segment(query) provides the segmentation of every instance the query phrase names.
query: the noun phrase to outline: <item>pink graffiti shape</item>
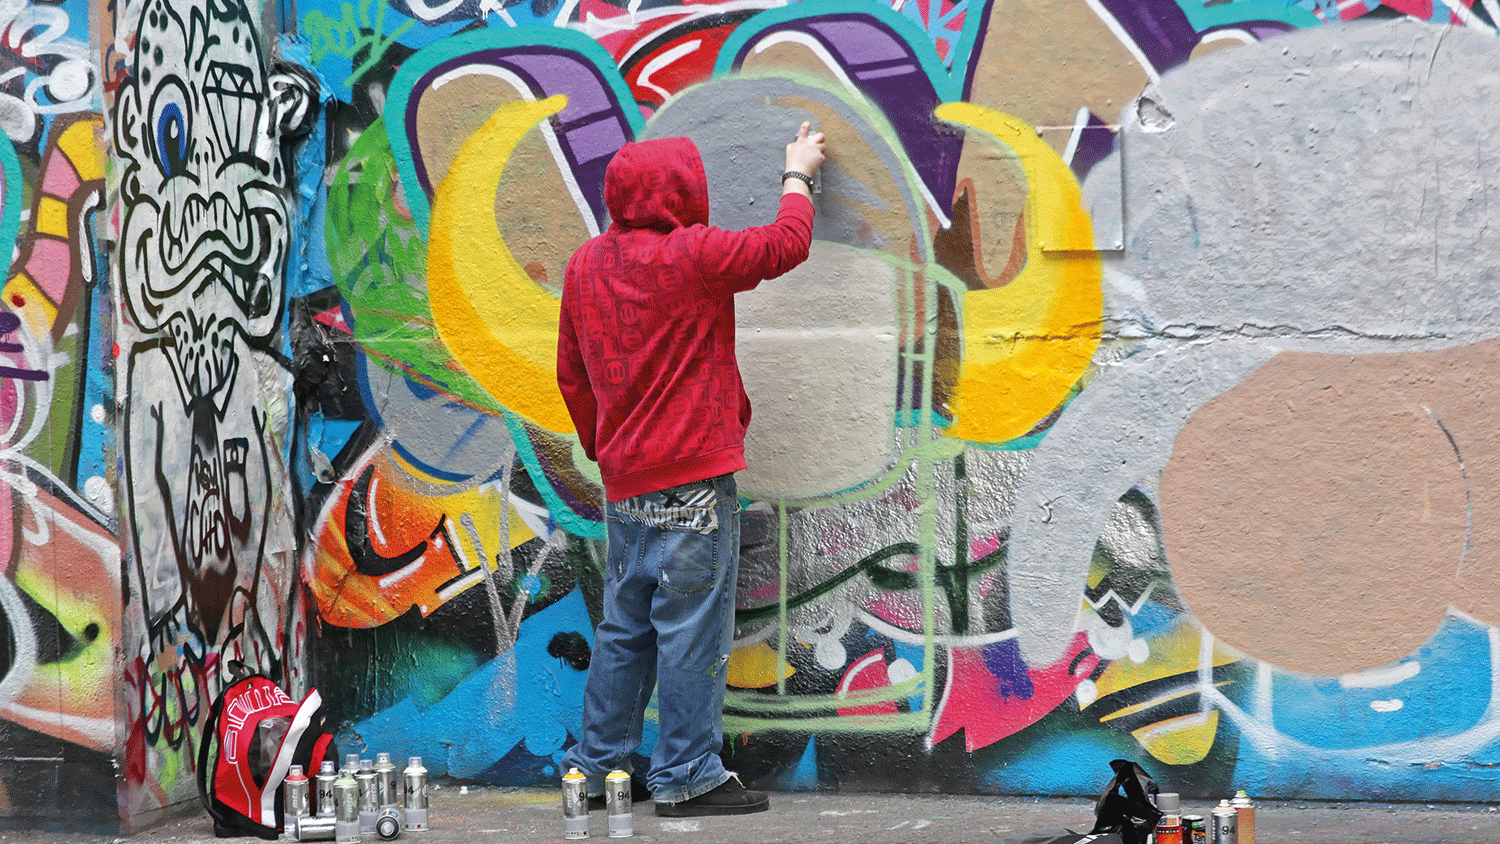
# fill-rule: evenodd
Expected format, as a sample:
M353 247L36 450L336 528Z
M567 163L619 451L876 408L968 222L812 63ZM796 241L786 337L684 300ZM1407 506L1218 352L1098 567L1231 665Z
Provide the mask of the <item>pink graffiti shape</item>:
M846 698L861 691L883 688L891 685L883 648L871 651L857 659L846 671L835 693L835 698ZM839 707L837 710L840 716L848 717L865 716L894 715L899 711L895 702L887 701L857 706Z
M965 730L965 749L970 752L994 743L1035 723L1062 703L1097 664L1097 658L1091 655L1074 663L1087 647L1087 634L1077 633L1064 656L1049 666L1027 670L1033 689L1029 697L1001 694L999 679L990 671L978 647L954 647L950 649L946 683L930 742L935 745L951 736L961 728Z

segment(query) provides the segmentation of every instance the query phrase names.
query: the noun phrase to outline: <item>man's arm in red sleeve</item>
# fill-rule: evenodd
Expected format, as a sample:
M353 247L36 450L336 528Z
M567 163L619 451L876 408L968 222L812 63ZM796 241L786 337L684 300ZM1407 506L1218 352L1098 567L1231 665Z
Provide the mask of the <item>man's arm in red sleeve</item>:
M591 460L597 461L596 450L597 403L582 355L571 316L565 302L559 322L557 361L557 383L585 454Z
M698 254L699 269L710 290L717 295L727 295L752 289L761 281L782 275L806 260L809 254L815 211L811 201L800 194L788 193L782 196L775 223L734 231L708 227L701 236Z

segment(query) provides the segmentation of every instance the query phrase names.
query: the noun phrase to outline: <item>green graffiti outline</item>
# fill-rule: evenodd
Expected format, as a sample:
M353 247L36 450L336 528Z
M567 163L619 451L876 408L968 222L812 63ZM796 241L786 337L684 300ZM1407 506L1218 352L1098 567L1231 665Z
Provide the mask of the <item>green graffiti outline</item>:
M604 521L595 522L576 513L557 493L548 479L535 450L531 435L526 429L526 424L521 417L508 409L502 409L500 414L509 431L523 465L534 480L534 485L548 507L552 519L559 527L572 534L590 539L601 540L607 539L607 527Z
M539 46L568 51L592 65L620 104L635 103L611 55L591 37L572 30L525 26L517 29L484 30L461 34L430 45L407 59L394 76L382 121L388 127L398 127L399 131L387 131L387 140L418 235L431 236L431 201L417 176L414 153L405 126L405 116L416 81L432 69L448 61L484 51L514 47ZM545 480L545 473L523 419L497 404L485 392L486 402L480 409L499 414L510 432L523 465L538 481L535 485L551 512L554 522L565 531L588 539L603 540L607 533L606 526L575 513ZM622 109L633 136L640 133L645 125L638 109L627 106Z
M384 21L388 7L385 0L361 0L357 21L353 3L344 3L342 19L336 19L316 10L309 11L303 19L302 26L310 45L309 59L314 66L329 54L352 60L362 48L368 48L368 54L364 62L353 68L343 83L344 87L352 90L356 81L379 62L400 37L417 24L416 20L409 20L388 36L384 34ZM373 3L379 9L372 20L370 8Z
M368 356L384 370L413 381L482 412L497 416L500 408L468 373L448 367L449 356L435 334L425 285L426 243L422 232L400 216L392 197L396 171L383 116L359 134L329 181L324 220L324 246L336 284L353 312L352 336Z

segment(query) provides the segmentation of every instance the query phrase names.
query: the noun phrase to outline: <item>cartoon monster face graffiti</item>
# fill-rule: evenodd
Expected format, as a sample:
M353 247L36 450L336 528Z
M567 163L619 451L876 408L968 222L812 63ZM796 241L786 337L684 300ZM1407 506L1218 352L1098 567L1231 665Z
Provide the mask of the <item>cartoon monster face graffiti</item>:
M121 222L123 288L132 318L143 331L165 331L170 341L166 349L183 397L221 403L235 379L234 334L250 341L265 339L276 327L282 303L279 278L287 250L287 203L277 146L275 108L252 21L242 1L220 0L190 5L153 0L144 8L136 40L136 72L119 90L115 138L122 160L121 197L125 213Z
M282 275L289 243L288 194L279 143L310 116L311 77L288 70L267 74L255 24L243 0L201 0L191 3L148 0L138 17L133 53L134 73L122 82L116 99L114 140L121 164L117 285L138 338L127 363L133 400L126 433L136 556L148 623L155 627L176 610L185 609L213 645L228 614L232 629L248 618L247 630L274 629L278 599L261 594L268 538L287 527L288 516L273 515L280 478L278 392L286 389L287 374L274 355L282 308ZM173 560L181 579L172 584Z

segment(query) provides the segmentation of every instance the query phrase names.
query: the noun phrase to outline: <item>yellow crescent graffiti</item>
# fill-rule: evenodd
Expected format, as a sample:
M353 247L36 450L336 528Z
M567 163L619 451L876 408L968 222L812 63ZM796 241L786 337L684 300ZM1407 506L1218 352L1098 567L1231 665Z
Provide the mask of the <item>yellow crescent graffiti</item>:
M956 420L945 432L950 436L976 442L1004 442L1027 434L1040 420L1057 408L1086 369L1097 346L1102 308L1102 264L1096 252L1044 252L1045 245L1092 242L1091 220L1083 208L1080 187L1068 166L1023 120L963 101L939 105L934 114L940 119L986 133L1015 152L1028 182L1026 264L1018 277L1000 288L965 292L963 303L963 358L952 407Z
M567 97L559 95L535 102L517 101L502 105L477 132L464 143L437 191L431 219L428 284L431 307L440 337L467 372L503 406L545 429L566 434L574 430L557 385L555 360L560 301L534 283L504 245L493 206L503 170L517 143L534 124L564 109Z

